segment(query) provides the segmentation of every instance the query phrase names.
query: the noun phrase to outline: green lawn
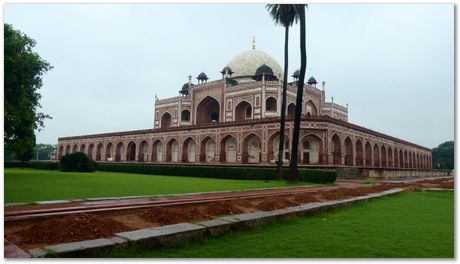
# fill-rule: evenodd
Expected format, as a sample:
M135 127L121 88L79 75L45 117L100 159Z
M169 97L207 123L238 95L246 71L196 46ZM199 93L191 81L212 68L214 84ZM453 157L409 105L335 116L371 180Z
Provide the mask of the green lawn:
M338 211L326 213L310 217L300 217L250 230L232 232L219 237L209 238L203 241L198 241L185 246L152 250L144 250L133 247L103 253L98 257L121 257L176 258L454 258L454 192L419 192L403 193L395 196L358 204Z
M139 195L173 194L184 193L213 191L234 190L239 190L257 188L286 187L300 185L305 185L305 183L290 184L284 181L236 180L224 179L216 179L192 177L165 176L121 173L104 172L86 173L75 173L45 170L27 169L15 169L5 169L4 179L5 203L18 202L26 202L50 200L128 196Z

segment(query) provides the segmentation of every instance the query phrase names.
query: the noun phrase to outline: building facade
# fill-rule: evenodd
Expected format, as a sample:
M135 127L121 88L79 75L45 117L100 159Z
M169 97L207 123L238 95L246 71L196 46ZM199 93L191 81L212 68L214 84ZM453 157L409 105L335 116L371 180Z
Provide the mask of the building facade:
M117 162L186 163L275 164L279 141L279 126L281 107L283 71L279 64L267 54L256 49L254 43L252 48L237 56L226 65L221 72L222 79L210 81L206 74L202 72L196 77L197 82L193 84L191 75L181 89L178 96L165 99L155 98L153 129L58 138L58 158L66 154L78 151L83 152L96 161ZM311 165L427 169L431 169L431 150L427 148L361 127L348 122L348 107L325 100L325 81L320 86L312 76L304 86L299 151L299 163L306 166ZM284 162L289 161L298 76L297 70L292 76L292 82L287 84L285 141Z

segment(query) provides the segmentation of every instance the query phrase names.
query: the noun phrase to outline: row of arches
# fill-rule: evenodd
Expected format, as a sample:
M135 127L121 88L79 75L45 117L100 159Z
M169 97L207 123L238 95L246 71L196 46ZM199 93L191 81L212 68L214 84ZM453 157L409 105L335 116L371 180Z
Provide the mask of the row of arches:
M236 163L262 163L262 141L258 134L252 133L244 138L240 144L233 135L227 135L218 142L213 138L208 136L198 142L194 137L189 137L181 142L174 138L164 142L158 139L151 142L144 140L137 144L131 140L126 146L122 141L115 144L111 142L105 144L101 143L85 145L86 144L74 145L71 152L70 144L66 146L60 145L58 152L58 157L73 152L79 151L85 153L92 159L99 161L136 161L143 162L147 161L156 162L200 162L211 163L215 162ZM307 164L319 164L323 162L322 156L322 141L318 136L312 135L304 136L301 140L302 143L300 149L301 154L300 162ZM277 157L279 144L279 133L275 132L269 138L268 143L267 160L263 162L275 163ZM290 157L289 152L289 136L285 134L284 162L288 162Z
M268 138L267 146L263 145L260 136L252 132L240 142L232 135L226 135L218 142L210 135L197 142L196 137L189 137L181 141L173 137L165 142L159 139L149 142L145 139L139 143L131 141L126 145L122 142L114 143L110 142L105 144L101 143L85 145L86 144L60 146L58 152L59 159L63 154L79 151L85 153L92 159L99 161L177 162L190 163L194 162L213 163L217 162L232 163L274 163L278 156L279 133L275 132ZM322 138L313 133L302 136L299 143L299 163L304 164L330 164L343 166L405 168L424 169L431 169L431 156L426 154L370 142L359 139L354 141L348 136L342 141L338 134L333 134L329 143L329 147L323 142ZM285 134L285 141L283 155L283 161L287 163L290 158L290 142L289 135ZM266 153L266 157L263 157L262 152ZM261 150L266 147L266 151Z
M336 134L334 134L331 139L332 151L332 163L337 165L356 166L379 167L405 168L426 169L431 169L431 156L413 151L394 148L390 146L380 145L380 146L376 143L372 144L368 141L364 143L361 139L357 139L354 144L350 137L346 137L342 144L340 137ZM342 151L342 145L344 149Z
M198 104L196 112L197 124L214 123L219 122L220 110L220 105L217 100L209 96L207 96ZM240 121L253 118L253 107L248 101L242 101L234 107L234 121ZM164 112L160 119L160 128L168 128L172 126L172 115L168 112ZM268 112L277 112L277 99L271 96L266 99L265 110ZM305 114L316 115L318 114L317 108L313 102L310 100L306 102L304 109ZM182 122L190 122L191 112L187 109L181 110L180 117ZM293 102L287 106L286 113L288 118L293 118L295 114L295 104Z

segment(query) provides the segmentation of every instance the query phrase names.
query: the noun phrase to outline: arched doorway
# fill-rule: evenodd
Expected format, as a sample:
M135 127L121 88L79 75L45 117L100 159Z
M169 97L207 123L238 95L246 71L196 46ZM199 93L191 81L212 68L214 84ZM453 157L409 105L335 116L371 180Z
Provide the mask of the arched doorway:
M181 113L181 121L184 122L190 122L190 111L188 110L183 110Z
M93 153L94 145L91 143L88 148L88 152L87 155L89 159L93 159Z
M235 108L235 121L243 121L247 119L252 119L252 109L251 105L247 102L245 101L241 101Z
M70 152L70 145L67 145L65 151L65 155L69 154Z
M237 143L236 139L232 136L231 135L227 135L222 139L220 148L221 152L220 156L221 162L232 163L236 163L237 161Z
M171 139L168 143L166 147L166 161L173 162L177 162L180 160L178 159L179 153L179 145L176 139Z
M72 149L72 153L73 153L77 152L78 146L76 145L74 145Z
M268 153L268 159L271 163L275 163L278 158L279 145L280 137L280 133L276 132L269 138ZM284 134L283 155L283 163L288 163L289 161L289 140L288 135Z
M400 150L399 153L399 168L404 168L404 160L405 162L404 157L402 150Z
M80 152L85 153L86 148L85 144L82 144L80 147L79 153Z
M310 99L306 104L305 109L306 107L306 112L307 116L308 114L313 115L317 115L317 109L313 102Z
M301 162L305 164L318 164L322 163L322 142L320 138L315 135L308 135L301 139Z
M110 141L106 146L106 160L109 161L113 161L114 157L114 150L113 145Z
M394 152L394 162L393 164L395 168L398 168L399 166L399 158L398 151L395 147Z
M365 147L365 166L369 166L368 167L372 166L372 148L369 142L366 142Z
M120 142L117 144L115 156L115 161L122 161L122 155L124 152L124 146L122 142Z
M358 139L355 144L356 151L356 155L355 162L356 166L362 166L364 165L363 158L363 147L362 142Z
M104 144L100 143L97 145L96 152L96 161L100 161L102 157L102 151L103 145Z
M161 128L167 128L171 127L172 120L171 116L172 115L167 112L166 112L162 115L161 120Z
M266 111L269 112L276 112L277 110L277 100L273 97L268 97L266 100Z
M261 159L261 141L260 139L257 135L253 134L248 135L243 142L243 162L250 163L260 163Z
M290 118L294 118L295 116L295 105L296 104L292 103L288 105L287 110L287 117Z
M215 160L216 148L216 144L214 140L210 137L206 137L206 138L202 140L201 144L200 153L200 161L203 162L214 162Z
M408 158L408 154L406 150L404 152L404 168L408 168L408 163L409 165Z
M196 156L196 145L195 141L191 138L187 138L184 142L183 144L182 151L182 158L183 162L188 162L192 163L195 162Z
M336 165L340 165L342 164L341 157L341 142L339 136L336 134L334 134L331 141L332 141L332 148L333 164Z
M391 147L388 147L387 154L388 152L388 158L387 167L392 167L394 166L393 151Z
M163 145L161 141L160 140L156 140L152 145L152 158L151 160L155 162L161 162L162 160Z
M376 167L380 167L380 155L379 148L377 144L374 144L373 154L374 158L374 162L373 166Z
M144 140L140 143L138 159L139 162L143 162L148 161L148 152L149 154L148 146L148 142Z
M136 144L132 141L128 143L127 150L127 155L126 160L129 161L135 161L136 159Z
M205 98L198 104L196 112L196 124L202 124L217 123L219 122L220 110L220 106L219 102L215 99L209 96Z
M345 165L349 166L353 166L353 145L351 139L348 137L347 137L344 142L345 144Z
M381 167L387 167L387 156L385 146L382 145L381 150Z

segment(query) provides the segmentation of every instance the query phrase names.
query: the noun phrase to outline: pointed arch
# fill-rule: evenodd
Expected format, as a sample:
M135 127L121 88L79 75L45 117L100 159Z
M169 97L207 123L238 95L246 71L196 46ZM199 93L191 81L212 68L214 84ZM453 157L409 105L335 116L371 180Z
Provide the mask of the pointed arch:
M59 148L58 155L58 159L60 160L63 155L64 149L63 145L62 144Z
M136 146L135 142L131 141L128 144L127 148L127 152L126 159L128 161L135 161L136 159Z
M323 156L323 142L321 138L314 134L309 134L305 136L300 140L301 146L301 152L300 159L301 157L301 162L305 164L320 164L324 163Z
M70 153L70 145L67 145L65 149L65 155L66 155Z
M103 144L101 143L99 143L96 148L96 161L100 161L102 156L102 152Z
M277 99L274 97L271 96L266 98L266 103L265 107L267 112L276 112L277 110Z
M393 167L394 165L393 151L391 147L388 147L387 154L388 152L388 162L387 167Z
M186 162L191 163L195 162L196 156L196 148L197 148L195 140L191 137L189 137L183 142L182 151L182 161L188 163Z
M318 114L317 109L315 105L312 101L313 100L308 100L306 103L305 107L306 111L305 113L308 115L310 114L311 115L316 115Z
M158 139L154 141L152 145L152 159L151 157L152 162L160 162L162 161L163 151L163 143L161 142L162 141Z
M270 135L268 142L268 159L271 163L275 163L278 158L279 147L280 133L278 130ZM288 162L290 157L289 148L289 138L287 134L285 132L284 136L283 153L283 160L287 162L287 160Z
M201 141L200 148L200 161L210 163L215 162L215 157L217 146L215 140L209 136L207 136Z
M72 149L72 153L73 153L77 152L78 148L78 145L75 144Z
M381 148L380 158L381 160L381 167L387 167L387 154L386 149L384 145L382 145Z
M112 143L110 142L106 145L106 149L105 156L106 161L113 161L114 159L114 148Z
M84 145L83 143L81 146L80 144L79 152L85 153L86 147L85 143Z
M252 119L252 107L250 103L246 101L242 101L235 106L234 114L235 118L233 119L236 121L243 121L248 119Z
M116 147L115 160L116 161L122 161L122 154L124 154L124 144L121 142L119 142Z
M95 144L91 143L90 144L88 147L88 152L87 154L88 158L92 160L93 158L93 153L94 145Z
M170 139L166 146L166 161L169 162L178 162L179 160L178 155L179 157L179 146L178 142L175 138L171 138L173 139Z
M351 137L346 137L345 142L344 140L345 146L345 165L349 166L353 166L353 144L351 139L349 138Z
M358 139L355 144L356 154L355 162L356 166L363 166L364 164L363 149L363 145L360 139Z
M200 101L197 105L196 111L195 122L197 125L201 124L218 123L220 119L220 104L218 100L210 96L206 96L205 98Z
M140 162L144 162L149 160L149 146L147 141L145 140L144 140L140 143L139 147L138 160Z
M367 141L365 145L365 166L369 167L372 166L372 148L369 141Z
M172 117L170 113L168 112L164 112L161 117L160 127L163 128L168 128L172 126Z
M230 163L236 163L237 161L237 142L236 138L231 135L226 135L226 136L222 138L220 148L220 160L221 162Z
M259 136L254 133L249 133L251 134L247 135L243 141L243 154L242 161L245 163L260 163L261 159L261 140Z
M186 109L182 111L181 114L181 121L184 122L190 122L190 111L187 109Z
M373 166L376 167L380 167L380 154L379 147L376 142L374 145L373 152Z
M294 118L295 116L295 105L294 103L290 103L287 108L287 118Z
M331 139L331 148L333 160L333 164L336 165L341 165L342 163L342 158L341 141L340 137L335 133L334 133Z
M405 161L402 149L400 149L399 152L399 168L404 168L404 163Z

